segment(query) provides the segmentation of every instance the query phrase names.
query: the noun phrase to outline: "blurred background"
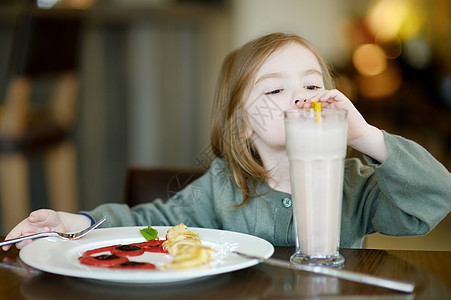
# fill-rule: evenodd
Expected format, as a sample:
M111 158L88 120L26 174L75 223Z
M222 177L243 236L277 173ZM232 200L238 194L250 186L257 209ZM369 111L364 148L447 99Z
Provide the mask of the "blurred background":
M125 175L128 167L202 167L208 152L210 115L216 79L222 60L229 51L258 36L275 31L296 33L310 40L334 67L338 87L349 96L369 122L389 132L402 135L419 143L432 153L447 169L451 171L451 2L447 0L277 0L32 0L2 0L0 4L0 137L6 141L0 149L0 169L5 174L12 174L12 166L20 166L22 177L26 174L29 189L21 188L29 199L27 210L48 207L60 210L59 204L49 198L62 198L68 190L72 196L61 210L91 209L104 202L122 202L124 198ZM77 31L58 25L47 26L47 31L34 41L39 49L46 43L60 45L69 36L76 36L70 49L75 50L76 62L73 66L77 80L74 89L77 99L67 99L59 107L67 117L59 123L71 124L62 130L66 144L45 157L37 151L28 151L17 160L11 159L19 150L11 140L14 135L8 130L8 110L19 109L7 101L25 88L29 88L30 104L19 105L23 110L34 106L43 111L47 106L42 95L53 87L46 79L30 86L12 62L25 55L23 50L31 47L19 42L32 34L28 31L20 31L21 17L31 12L76 21ZM432 234L418 238L387 238L375 235L368 239L367 248L415 248L451 251L451 222L448 216ZM5 224L5 205L14 208L14 198L17 192L0 193L2 204L3 234L26 215L11 216ZM3 189L18 183L11 176L3 174ZM59 57L62 51L55 45L52 58ZM60 160L59 164L49 162L49 156ZM65 89L70 89L71 79L66 78ZM68 168L74 175L65 179ZM48 188L49 179L56 187ZM49 176L48 168L56 170Z

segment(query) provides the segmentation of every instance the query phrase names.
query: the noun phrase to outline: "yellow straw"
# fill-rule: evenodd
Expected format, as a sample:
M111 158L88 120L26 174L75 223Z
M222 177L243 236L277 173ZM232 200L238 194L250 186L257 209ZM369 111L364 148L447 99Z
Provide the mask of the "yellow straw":
M317 123L321 121L321 102L312 102L311 106L310 107L314 109L315 115L315 122Z

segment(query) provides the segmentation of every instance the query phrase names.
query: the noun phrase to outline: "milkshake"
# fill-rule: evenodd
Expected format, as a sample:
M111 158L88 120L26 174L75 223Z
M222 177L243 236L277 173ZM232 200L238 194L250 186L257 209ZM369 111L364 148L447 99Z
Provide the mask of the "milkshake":
M294 223L297 240L297 249L291 260L298 263L319 264L336 266L343 264L344 258L338 253L340 230L344 164L344 159L346 154L347 136L347 114L346 110L322 109L320 119L312 109L304 110L293 109L285 112L286 149L290 162L291 191L292 189Z

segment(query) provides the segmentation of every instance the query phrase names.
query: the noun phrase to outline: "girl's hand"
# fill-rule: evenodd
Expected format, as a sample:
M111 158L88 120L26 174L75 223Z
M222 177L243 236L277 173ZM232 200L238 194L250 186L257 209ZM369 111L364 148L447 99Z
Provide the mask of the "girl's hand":
M386 159L388 152L382 132L377 128L368 124L366 121L350 100L342 93L335 89L333 90L324 90L312 97L303 101L298 101L295 105L299 108L309 108L312 102L321 102L323 108L331 108L344 109L348 111L348 131L347 142L349 146L375 159L381 163Z
M90 225L90 220L86 216L62 212L58 212L48 209L41 209L32 212L27 218L22 221L11 230L5 238L7 240L36 233L55 231L64 232L77 231L87 227ZM26 240L16 244L16 248L20 249L31 242L33 240ZM11 245L2 246L3 251L8 251Z
M325 90L308 99L307 98L305 102L301 101L297 102L297 107L302 108L309 108L312 102L321 102L323 108L329 108L344 109L348 111L348 145L352 146L353 141L365 135L370 126L366 121L348 98L338 90L334 89L335 90Z
M13 228L8 234L5 238L5 240L16 238L27 235L54 230L66 232L66 228L64 224L59 216L57 212L47 209L43 209L34 211L25 219ZM15 245L19 250L33 240L26 240ZM7 251L11 245L7 245L2 247L3 251Z

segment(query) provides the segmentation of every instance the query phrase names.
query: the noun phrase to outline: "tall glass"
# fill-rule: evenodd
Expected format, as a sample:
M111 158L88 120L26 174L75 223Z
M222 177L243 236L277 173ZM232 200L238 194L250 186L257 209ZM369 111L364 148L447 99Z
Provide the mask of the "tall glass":
M292 109L285 112L286 149L290 163L291 188L293 199L293 210L296 239L296 251L291 257L292 262L304 264L315 265L341 266L344 262L344 258L339 252L344 166L347 142L347 111L338 109L322 109L321 112L316 112L312 109Z

